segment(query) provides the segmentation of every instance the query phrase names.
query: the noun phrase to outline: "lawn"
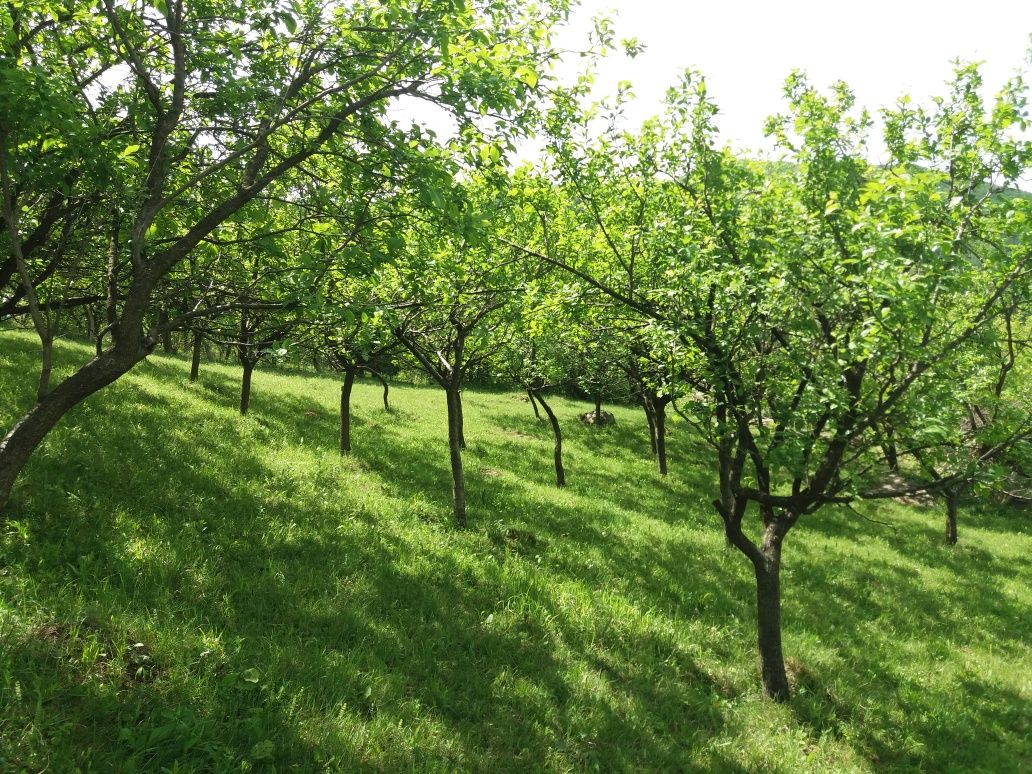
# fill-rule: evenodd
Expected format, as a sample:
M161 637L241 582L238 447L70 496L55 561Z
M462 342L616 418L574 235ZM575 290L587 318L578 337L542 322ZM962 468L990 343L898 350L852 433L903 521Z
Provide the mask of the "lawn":
M444 393L432 387L392 386L392 411L384 412L379 384L361 380L354 389L353 455L342 459L337 449L339 382L332 377L256 371L250 415L237 414L238 367L205 363L198 383L189 383L186 359L155 355L125 378L77 407L47 439L22 476L0 527L0 771L537 771L624 770L809 771L1030 771L1032 760L1032 512L984 506L961 509L959 546L943 545L941 510L886 504L825 510L791 532L783 571L785 647L796 695L784 706L762 699L757 675L753 572L744 557L727 547L710 504L715 488L707 451L682 423L671 426L669 477L655 473L641 410L615 407L616 426L592 429L575 420L589 405L557 398L554 404L564 429L568 488L553 487L550 428L518 393L469 389L464 393L469 530L457 530L451 519ZM0 330L0 428L31 403L37 355L30 335ZM57 350L60 373L90 356L87 346L62 342Z

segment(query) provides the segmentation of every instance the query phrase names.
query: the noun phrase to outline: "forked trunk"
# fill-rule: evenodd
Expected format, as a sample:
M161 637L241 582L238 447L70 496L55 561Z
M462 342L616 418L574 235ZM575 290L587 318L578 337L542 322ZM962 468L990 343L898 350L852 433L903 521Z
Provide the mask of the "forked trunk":
M536 397L545 411L551 424L554 437L554 462L556 474L556 483L557 487L565 487L565 473L562 460L562 439L559 422L551 407L545 400L541 394L537 393Z
M340 409L340 451L342 455L349 453L351 449L350 426L350 400L355 377L355 370L346 370L345 375L344 382L341 388Z
M461 405L457 389L446 389L448 409L448 425L450 460L452 476L453 509L457 524L461 527L467 527L465 500L464 478L461 455L460 430Z
M0 443L0 509L6 504L18 475L44 437L61 419L68 411L87 397L113 382L130 369L145 356L145 352L128 354L113 349L92 360L67 379L62 382L46 395L12 427Z
M527 393L528 397L536 418L540 420L540 414L537 402L535 395L532 389L528 388Z

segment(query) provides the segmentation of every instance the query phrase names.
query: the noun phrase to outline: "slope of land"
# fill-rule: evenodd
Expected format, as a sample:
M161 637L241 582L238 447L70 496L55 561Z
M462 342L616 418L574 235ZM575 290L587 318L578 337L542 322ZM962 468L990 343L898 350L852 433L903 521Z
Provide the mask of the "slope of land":
M752 576L745 559L726 547L709 504L714 488L705 450L681 424L672 427L669 478L654 473L641 411L617 408L615 428L586 428L574 420L587 406L555 400L567 437L568 489L552 487L550 430L516 394L468 390L465 397L470 530L459 531L450 519L444 395L432 388L394 387L392 412L383 411L378 384L355 387L354 454L342 460L337 450L336 380L259 371L249 417L235 413L238 368L206 364L194 385L180 359L155 356L127 377L78 408L53 432L25 471L0 529L0 771L524 770L1015 771L1032 769L1032 520L1027 512L973 507L961 512L961 545L943 546L939 511L891 504L825 511L792 533L785 550L785 645L796 696L783 707L761 699L756 665ZM36 363L32 337L0 330L0 428L31 401ZM89 356L84 345L61 344L60 369Z

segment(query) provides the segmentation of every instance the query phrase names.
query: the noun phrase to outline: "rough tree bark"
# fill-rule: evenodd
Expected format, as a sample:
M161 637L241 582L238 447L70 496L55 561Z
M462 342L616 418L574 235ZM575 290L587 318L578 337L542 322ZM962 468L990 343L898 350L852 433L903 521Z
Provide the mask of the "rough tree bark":
M761 557L753 560L757 587L757 622L761 677L766 696L778 702L785 702L791 696L783 657L781 627L781 602L780 579L781 547L785 532L777 521L765 528Z

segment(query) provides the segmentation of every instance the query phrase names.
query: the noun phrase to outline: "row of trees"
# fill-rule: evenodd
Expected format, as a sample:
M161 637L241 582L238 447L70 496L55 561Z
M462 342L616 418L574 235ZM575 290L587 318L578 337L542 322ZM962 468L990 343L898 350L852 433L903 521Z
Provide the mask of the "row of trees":
M714 105L699 74L689 73L669 92L666 112L632 132L621 123L621 103L589 105L590 77L562 90L542 75L554 56L548 30L569 11L560 0L520 9L499 0L382 0L331 6L276 2L187 7L183 2L90 5L71 0L5 6L0 111L1 208L0 317L35 329L41 354L35 401L0 441L0 508L33 451L70 408L114 381L174 335L191 342L195 379L205 342L235 353L242 365L241 413L249 409L251 371L269 353L302 348L342 372L340 448L351 451L350 394L355 378L405 356L446 393L455 519L466 526L462 390L468 375L489 373L527 391L533 410L543 409L554 431L556 483L565 484L561 430L545 390L575 386L594 400L597 419L603 400L632 397L642 405L659 471L665 475L668 409L709 445L714 476L713 507L728 541L750 561L756 580L761 677L766 695L782 701L790 695L781 648L780 562L787 533L825 507L925 490L943 496L954 541L957 500L974 486L1013 489L1029 467L1030 410L1027 401L1032 202L1015 188L1032 163L1023 81L1016 77L986 106L977 68L960 66L947 94L925 109L906 101L883 113L883 159L870 162L872 121L842 84L823 94L797 74L786 83L787 112L767 125L780 151L776 160L752 160L718 144ZM52 385L52 346L60 331L90 335L97 355L70 376ZM448 139L391 117L417 99L454 122ZM535 130L547 145L538 163L512 171L504 162L516 139ZM603 24L592 43L601 49L614 43Z

